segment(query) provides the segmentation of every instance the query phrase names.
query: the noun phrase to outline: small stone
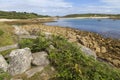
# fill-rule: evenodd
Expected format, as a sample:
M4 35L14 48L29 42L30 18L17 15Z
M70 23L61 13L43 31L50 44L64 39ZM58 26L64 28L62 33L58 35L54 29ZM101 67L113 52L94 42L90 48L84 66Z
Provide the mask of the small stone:
M100 48L98 47L96 47L96 52L99 52L100 54Z
M50 49L54 49L56 48L52 45L50 45L49 47Z
M120 61L118 60L113 60L113 64L116 66L119 66L120 65Z
M47 39L51 39L52 37L51 38L52 33L46 32L44 32L46 40Z
M105 47L101 47L101 52L103 53L107 52L106 48Z

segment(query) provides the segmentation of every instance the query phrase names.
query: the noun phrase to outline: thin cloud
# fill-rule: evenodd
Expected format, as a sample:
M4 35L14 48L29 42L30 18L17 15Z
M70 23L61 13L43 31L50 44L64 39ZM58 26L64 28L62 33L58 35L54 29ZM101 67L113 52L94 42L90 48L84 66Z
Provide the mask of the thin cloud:
M106 6L109 6L115 8L120 8L120 0L102 0L100 1L106 4Z
M13 11L23 11L32 12L36 12L41 14L42 13L47 14L51 14L51 15L56 12L61 12L65 10L67 9L65 8L71 8L72 7L72 3L66 2L64 1L66 0L24 0L26 1L20 0L13 0L15 1L8 0L4 1L6 0L1 0L0 3L0 10Z
M82 1L79 1L79 3L74 3L73 1L69 1L69 2L65 0L0 0L0 10L13 11L20 11L29 12L33 12L46 15L63 15L70 14L79 13L77 14L82 13L120 13L120 4L119 6L120 0L100 0L93 3L95 4L91 3L87 3L87 1L85 5L85 2L83 5ZM80 5L77 5L78 4ZM98 5L99 4L101 5Z

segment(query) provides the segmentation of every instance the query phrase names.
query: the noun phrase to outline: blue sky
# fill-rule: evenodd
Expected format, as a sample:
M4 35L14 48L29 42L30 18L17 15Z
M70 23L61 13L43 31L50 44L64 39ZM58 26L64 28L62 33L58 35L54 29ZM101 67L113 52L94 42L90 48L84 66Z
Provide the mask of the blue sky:
M59 15L73 14L84 13L111 13L120 14L120 0L0 0L0 10L8 11L12 11L29 12L34 12L39 14L50 15L54 16Z

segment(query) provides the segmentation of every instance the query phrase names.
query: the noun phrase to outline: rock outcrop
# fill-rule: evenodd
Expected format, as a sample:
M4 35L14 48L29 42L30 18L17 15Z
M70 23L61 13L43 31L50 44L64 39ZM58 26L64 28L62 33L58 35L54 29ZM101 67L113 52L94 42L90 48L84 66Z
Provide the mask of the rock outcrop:
M26 48L22 49L17 49L12 51L9 56L10 56L9 64L8 71L10 74L14 76L15 75L16 75L20 74L24 72L31 67L31 64L32 56L31 52L29 48Z
M29 25L29 26L27 25L21 26L29 32L30 32L31 34L32 30L36 29L36 33L40 31L43 32L47 32L57 35L55 34L60 35L61 35L65 37L71 42L76 42L81 44L89 48L94 51L95 51L95 52L97 56L98 57L104 60L105 61L110 63L119 68L120 68L120 62L119 64L120 58L120 40L113 39L109 38L105 38L97 34L91 32L83 31L78 30L70 28L65 28L56 26L52 26L42 25L32 24L34 25ZM116 65L116 61L117 62L117 63ZM114 62L113 60L114 60L115 60ZM116 60L118 60L119 61L117 61Z
M45 66L49 64L49 60L47 58L48 54L45 52L40 52L36 53L33 53L32 55L33 57L32 64L38 66Z
M0 69L1 69L6 72L8 67L8 64L2 55L0 55Z
M15 34L18 35L29 35L29 32L28 32L24 29L18 26L14 25L13 27L15 28Z

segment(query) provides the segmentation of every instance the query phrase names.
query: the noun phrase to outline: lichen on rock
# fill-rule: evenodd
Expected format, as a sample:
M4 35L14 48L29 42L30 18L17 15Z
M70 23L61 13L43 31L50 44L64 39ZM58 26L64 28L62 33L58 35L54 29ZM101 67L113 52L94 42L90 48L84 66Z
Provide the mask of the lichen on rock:
M32 56L31 52L29 48L26 48L22 49L17 49L12 51L9 56L10 56L9 64L8 71L10 74L14 76L15 75L21 74L31 67L31 64Z

